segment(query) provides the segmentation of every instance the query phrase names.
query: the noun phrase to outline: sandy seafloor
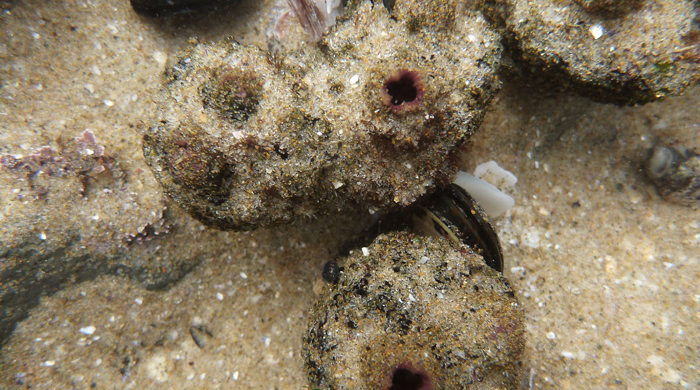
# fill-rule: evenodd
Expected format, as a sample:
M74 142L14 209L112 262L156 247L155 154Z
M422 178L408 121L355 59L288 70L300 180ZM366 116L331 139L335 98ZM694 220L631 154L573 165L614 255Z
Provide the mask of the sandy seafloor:
M639 168L646 149L657 142L678 142L689 147L700 147L700 87L687 90L686 95L643 106L619 108L568 95L544 95L507 81L481 127L464 150L463 168L471 172L478 163L494 160L519 178L511 192L517 205L496 223L506 256L506 272L526 313L527 338L522 388L581 389L655 389L700 388L700 211L662 201ZM306 383L299 352L308 310L322 284L320 266L336 253L354 218L330 217L247 233L216 233L183 216L180 230L198 232L198 238L178 243L183 254L195 247L207 254L206 260L168 290L150 291L124 277L105 275L83 283L69 284L32 310L0 352L0 388L140 388L302 389ZM168 204L143 160L139 130L150 121L155 107L149 96L157 89L167 56L188 45L190 36L205 40L231 35L241 42L262 45L272 3L247 1L230 11L187 21L154 22L134 15L126 1L5 1L0 19L0 60L2 68L0 107L2 153L24 153L90 129L131 175L137 206L115 216L112 226L140 226L151 211ZM3 187L3 221L33 220L12 202ZM83 220L88 231L91 215L71 214L72 203L43 211L55 218ZM202 349L195 345L189 329L194 324L211 331L211 336L201 333ZM45 226L46 235L60 234L60 227Z

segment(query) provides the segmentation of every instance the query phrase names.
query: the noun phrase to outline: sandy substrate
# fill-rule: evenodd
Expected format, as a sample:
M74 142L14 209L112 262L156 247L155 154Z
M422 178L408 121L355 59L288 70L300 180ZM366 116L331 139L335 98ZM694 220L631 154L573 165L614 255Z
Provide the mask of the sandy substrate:
M470 172L480 162L494 160L519 178L512 193L517 206L495 222L505 251L506 271L526 312L527 337L522 388L614 388L645 389L700 388L700 213L697 209L665 203L639 170L647 148L658 142L678 142L688 147L700 147L700 89L696 87L682 96L639 107L619 108L565 95L543 96L507 81L481 127L465 150L463 168ZM307 324L307 313L323 283L319 270L362 225L365 216L332 217L249 233L219 233L204 227L171 207L180 235L167 235L156 242L170 253L199 254L204 258L194 270L169 289L153 291L125 277L106 275L80 283L65 283L59 292L43 300L18 327L0 352L0 388L172 388L301 389L306 383L300 356L302 334ZM240 8L190 21L151 22L133 14L125 1L6 3L0 24L0 59L2 64L0 100L2 154L27 154L43 145L56 145L61 138L75 138L88 128L125 169L135 205L126 211L109 209L110 198L66 198L61 207L46 209L15 201L12 183L2 182L2 244L13 244L14 232L37 225L36 234L58 232L63 219L82 231L87 248L100 241L111 251L132 250L157 259L157 250L115 248L105 232L116 229L134 230L154 220L157 211L169 205L144 162L139 131L149 120L154 107L149 97L156 90L167 57L188 44L191 35L204 40L232 35L243 43L262 44L271 3L245 2ZM94 215L102 211L103 226L94 227Z

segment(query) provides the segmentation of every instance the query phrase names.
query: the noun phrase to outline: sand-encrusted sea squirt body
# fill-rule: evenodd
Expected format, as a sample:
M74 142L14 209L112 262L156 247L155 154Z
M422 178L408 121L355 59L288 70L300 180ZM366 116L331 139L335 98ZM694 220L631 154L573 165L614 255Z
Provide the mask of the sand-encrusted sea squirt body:
M554 89L566 89L589 96L598 101L620 104L645 103L681 93L700 78L700 2L693 0L479 0L485 13L495 24L506 39L514 60L523 66L517 67L525 76L540 75Z
M453 155L481 121L484 108L499 85L495 75L501 51L498 37L479 14L459 10L454 0L426 2L397 1L390 12L383 6L362 1L348 6L348 14L319 42L296 51L277 53L273 56L257 48L240 45L230 40L196 46L175 56L168 69L159 98L158 121L144 133L144 155L169 196L205 223L225 229L249 229L289 222L297 218L351 209L384 211L411 203L434 188L447 183L453 171Z
M341 274L337 282L329 285L309 314L310 324L303 341L303 357L312 389L381 390L401 388L426 390L447 389L515 389L520 371L519 361L524 345L523 313L506 279L465 246L458 248L441 238L418 237L407 233L392 233L379 236L372 245L339 262Z

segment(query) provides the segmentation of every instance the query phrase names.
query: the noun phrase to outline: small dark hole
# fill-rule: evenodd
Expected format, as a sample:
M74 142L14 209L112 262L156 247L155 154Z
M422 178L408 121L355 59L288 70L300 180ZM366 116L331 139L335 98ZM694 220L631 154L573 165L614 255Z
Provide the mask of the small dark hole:
M423 379L420 374L416 374L406 369L399 369L394 372L392 379L392 385L388 390L420 390L423 385Z
M387 92L391 98L391 104L397 106L407 102L412 102L417 98L418 92L414 77L409 74L407 74L394 81L390 81L386 84Z

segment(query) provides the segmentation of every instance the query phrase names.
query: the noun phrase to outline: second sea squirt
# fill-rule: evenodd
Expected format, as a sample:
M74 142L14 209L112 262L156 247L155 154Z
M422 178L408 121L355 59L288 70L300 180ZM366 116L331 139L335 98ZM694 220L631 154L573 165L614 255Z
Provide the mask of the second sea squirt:
M482 257L467 246L457 246L440 237L423 237L404 232L379 235L370 246L340 261L340 277L323 292L309 314L310 323L303 341L302 353L311 389L383 390L398 389L432 390L439 389L516 389L522 370L520 361L525 341L523 312L508 281L501 273L486 265Z

